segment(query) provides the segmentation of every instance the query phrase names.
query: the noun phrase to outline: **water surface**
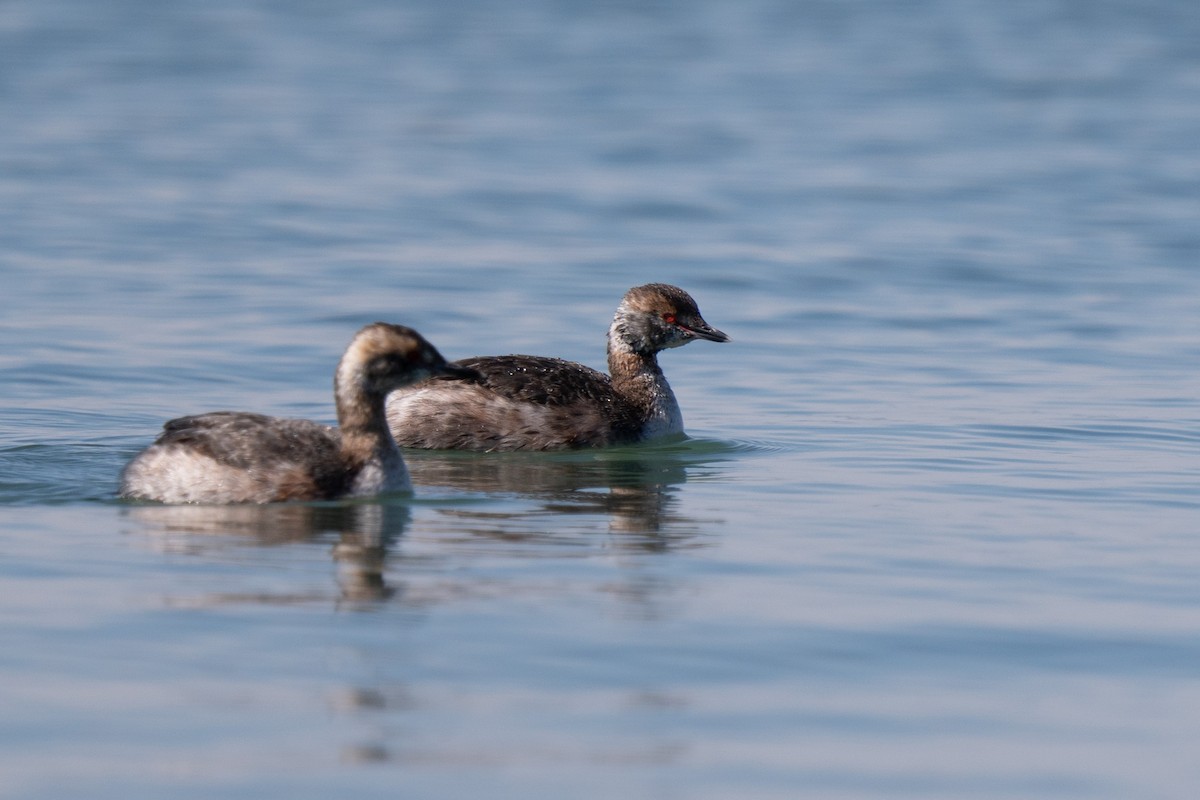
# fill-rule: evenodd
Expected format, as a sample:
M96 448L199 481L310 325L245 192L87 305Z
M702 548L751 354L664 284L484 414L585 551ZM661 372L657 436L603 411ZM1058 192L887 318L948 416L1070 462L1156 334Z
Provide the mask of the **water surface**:
M1199 785L1200 530L1200 336L1200 15L1192 3L568 3L208 3L196 6L16 0L0 7L0 386L0 786L16 798L436 796L715 798L1185 798ZM603 365L604 330L624 289L651 280L683 285L731 344L698 343L662 355L692 438L676 443L562 455L413 453L416 498L259 508L176 508L123 504L113 498L119 469L171 416L227 408L332 420L331 369L356 328L377 318L415 326L449 356L529 351Z

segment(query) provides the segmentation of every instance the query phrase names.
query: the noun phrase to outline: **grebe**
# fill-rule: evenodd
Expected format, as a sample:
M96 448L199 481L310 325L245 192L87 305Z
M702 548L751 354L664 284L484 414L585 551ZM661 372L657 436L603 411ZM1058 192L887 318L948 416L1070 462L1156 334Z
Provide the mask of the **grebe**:
M454 362L481 374L477 382L430 380L394 391L387 401L387 417L394 437L402 447L488 451L572 449L630 443L683 432L682 416L676 399L657 361L657 352L699 339L725 343L730 338L704 321L695 302L682 288L655 283L631 288L620 302L607 335L609 376L583 365L559 359L522 355L474 357Z
M359 330L338 364L334 380L338 428L300 419L285 419L244 412L216 412L168 421L157 440L134 458L122 472L119 495L123 498L178 503L223 504L328 499L411 489L405 462L389 431L385 415L385 399L389 390L436 375L465 378L477 377L471 370L450 364L417 332L399 325L374 323Z

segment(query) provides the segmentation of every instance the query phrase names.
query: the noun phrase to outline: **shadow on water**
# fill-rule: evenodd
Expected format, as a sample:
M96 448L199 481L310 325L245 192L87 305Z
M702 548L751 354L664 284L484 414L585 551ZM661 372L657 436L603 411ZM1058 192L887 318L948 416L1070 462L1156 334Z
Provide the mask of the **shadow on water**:
M158 545L168 550L190 553L206 552L221 544L246 544L261 547L332 541L332 557L337 566L337 580L340 600L352 603L371 604L389 600L396 592L384 579L388 555L402 537L411 520L411 511L407 504L380 502L363 503L239 505L223 506L164 505L130 505L122 508L122 516L137 523L141 533L154 537ZM230 601L243 601L251 598L231 596Z

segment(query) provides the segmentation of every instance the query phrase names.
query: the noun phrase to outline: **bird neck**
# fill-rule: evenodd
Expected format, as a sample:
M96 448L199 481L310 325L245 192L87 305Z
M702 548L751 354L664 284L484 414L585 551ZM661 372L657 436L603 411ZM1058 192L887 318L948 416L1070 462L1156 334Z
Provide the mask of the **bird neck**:
M376 392L370 392L351 382L346 386L339 380L335 390L338 424L341 435L341 447L344 459L351 465L361 465L373 459L387 459L394 453L398 453L398 449L387 425L385 409L385 396Z
M614 321L613 327L610 331L608 350L608 366L613 389L635 408L642 421L644 435L682 431L682 420L679 406L671 388L657 361L657 352L640 351L629 345L628 340L621 337L618 322Z

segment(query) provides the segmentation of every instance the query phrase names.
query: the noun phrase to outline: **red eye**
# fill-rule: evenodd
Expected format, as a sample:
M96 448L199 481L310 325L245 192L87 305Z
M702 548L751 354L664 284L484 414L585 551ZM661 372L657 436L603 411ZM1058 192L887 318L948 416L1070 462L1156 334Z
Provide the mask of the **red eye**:
M671 324L676 324L676 315L671 313L667 313L663 315L663 319L666 323Z

